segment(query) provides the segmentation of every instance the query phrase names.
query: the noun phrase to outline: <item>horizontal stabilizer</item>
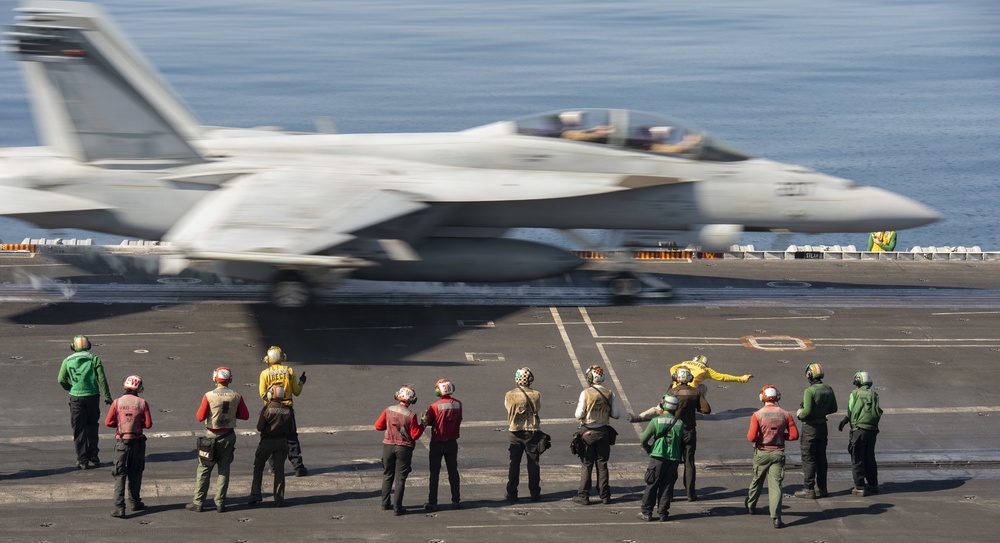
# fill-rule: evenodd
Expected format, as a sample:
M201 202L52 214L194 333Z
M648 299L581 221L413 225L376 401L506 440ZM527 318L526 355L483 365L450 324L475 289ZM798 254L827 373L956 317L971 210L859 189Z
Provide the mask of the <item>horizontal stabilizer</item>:
M81 211L88 211L114 209L110 205L83 198L52 192L16 187L0 187L0 215L21 215Z

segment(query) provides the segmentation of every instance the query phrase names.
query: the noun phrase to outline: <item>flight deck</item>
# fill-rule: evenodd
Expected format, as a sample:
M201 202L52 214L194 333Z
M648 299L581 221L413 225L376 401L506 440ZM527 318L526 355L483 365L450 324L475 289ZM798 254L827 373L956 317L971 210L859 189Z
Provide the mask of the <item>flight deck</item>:
M274 309L260 285L229 284L207 275L137 280L125 270L98 273L38 254L0 257L1 366L12 379L1 428L0 541L174 541L208 529L233 542L273 541L276 525L285 539L299 541L367 541L504 542L530 534L541 541L647 542L673 537L756 542L763 536L780 541L994 541L991 523L1000 508L1000 401L994 377L1000 349L1000 261L696 259L636 263L636 270L672 286L672 297L625 302L603 289L604 262L552 279L505 285L356 283L323 294L326 303L294 310ZM713 413L698 419L698 502L687 502L679 487L666 524L636 520L647 459L637 444L643 425L613 421L621 436L611 455L612 504L583 506L573 503L580 467L567 446L576 425L573 414L587 365L602 364L628 412L639 412L654 404L668 387L669 366L702 354L718 372L755 375L748 384L707 382ZM854 371L869 370L885 410L877 445L881 494L865 497L852 496L846 434L835 431L840 414L830 418L830 498L806 501L789 496L802 484L797 443L788 446L782 531L772 529L767 515L748 516L742 506L752 467L746 432L761 386L773 383L783 392L782 406L793 411L806 385L804 367L820 361L844 411ZM250 422L240 422L227 513L185 511L194 488L195 438L203 428L193 417L215 367L226 364L234 370L234 389L246 395L254 418L262 353L273 343L288 352L291 366L310 377L295 405L307 476L287 478L286 508L275 509L268 496L257 507L247 507L253 451L258 440ZM153 412L143 489L147 509L123 520L112 518L112 468L76 470L65 394L55 379L73 335L88 334L104 362L113 393L127 374L141 374ZM465 407L459 454L464 509L423 512L427 489L427 436L418 442L404 503L410 514L397 518L379 508L381 435L372 425L401 382L416 385L419 411L431 403L433 382L451 378ZM542 399L543 430L553 436L554 448L542 456L542 502L506 504L507 440L503 395L520 366L532 367ZM110 460L114 433L101 429L101 460Z

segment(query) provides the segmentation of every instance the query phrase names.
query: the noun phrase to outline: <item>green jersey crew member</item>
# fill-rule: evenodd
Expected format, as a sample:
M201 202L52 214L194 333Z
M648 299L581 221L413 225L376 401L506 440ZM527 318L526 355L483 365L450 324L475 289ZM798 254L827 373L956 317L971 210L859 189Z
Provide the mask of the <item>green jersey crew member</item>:
M807 366L805 374L810 383L809 387L805 389L801 406L797 411L796 416L802 423L800 445L802 466L804 474L804 488L794 493L794 497L810 499L828 497L827 478L828 463L826 454L828 441L827 417L838 410L837 402L832 388L822 382L824 376L823 367L819 363Z
M879 431L879 423L883 411L880 406L878 394L872 388L872 379L867 371L858 371L853 378L853 384L856 388L849 396L847 414L837 427L841 432L846 424L850 424L851 430L848 450L852 460L852 472L854 484L853 495L866 496L878 493L878 473L875 452L876 437Z
M262 361L269 366L261 372L259 378L259 394L265 405L269 403L267 396L271 386L275 384L281 385L286 393L282 403L291 409L292 423L292 432L288 437L288 451L287 456L298 478L307 475L308 471L303 463L300 444L294 418L293 397L301 394L306 378L305 371L297 379L293 368L284 364L287 357L280 347L271 346ZM270 460L270 466L274 471L274 461Z
M668 518L672 491L677 478L678 468L681 458L683 434L683 422L674 417L678 406L678 398L664 394L660 404L663 414L652 420L640 437L640 444L650 457L650 462L645 475L646 486L643 493L641 511L637 516L640 520L651 521L654 506L659 503L657 513L661 522L666 522ZM648 442L653 439L652 445Z
M98 441L99 437L98 433L100 421L100 396L103 391L106 404L110 405L112 400L101 359L90 351L92 344L85 335L77 335L72 339L71 346L73 353L63 360L57 379L59 384L70 393L69 404L78 468L84 470L100 466Z

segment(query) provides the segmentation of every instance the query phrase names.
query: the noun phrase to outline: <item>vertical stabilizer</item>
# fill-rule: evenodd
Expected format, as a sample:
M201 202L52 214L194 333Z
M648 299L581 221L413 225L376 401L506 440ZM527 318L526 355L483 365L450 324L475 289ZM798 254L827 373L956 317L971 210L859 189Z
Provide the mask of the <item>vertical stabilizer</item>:
M148 161L172 163L203 162L201 155L189 142L199 134L199 122L144 58L96 4L42 0L33 0L22 3L15 23L5 34L5 49L16 54L21 61L39 136L43 144L54 147L67 155L83 161Z

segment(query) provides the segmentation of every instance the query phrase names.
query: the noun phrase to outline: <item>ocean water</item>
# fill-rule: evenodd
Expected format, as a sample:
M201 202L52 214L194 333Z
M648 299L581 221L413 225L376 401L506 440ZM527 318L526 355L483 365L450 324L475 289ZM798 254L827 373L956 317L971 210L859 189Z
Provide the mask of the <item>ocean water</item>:
M940 223L899 233L898 250L913 246L978 245L985 250L1000 250L1000 226L996 220L1000 192L1000 3L993 0L849 0L805 2L798 0L705 0L700 2L552 0L548 2L472 0L410 1L247 0L144 2L106 0L100 3L206 124L229 126L277 125L292 130L312 130L314 116L331 116L340 132L400 132L451 131L558 108L605 107L653 111L689 120L751 154L797 164L904 194L935 207L947 217ZM0 146L35 145L34 129L17 67L10 54L0 56ZM790 244L865 244L865 236L856 234L791 235L747 234L742 241L763 249L783 249ZM17 241L24 237L89 236L75 231L44 232L8 219L0 219L0 240ZM10 24L14 2L1 0L0 24Z

